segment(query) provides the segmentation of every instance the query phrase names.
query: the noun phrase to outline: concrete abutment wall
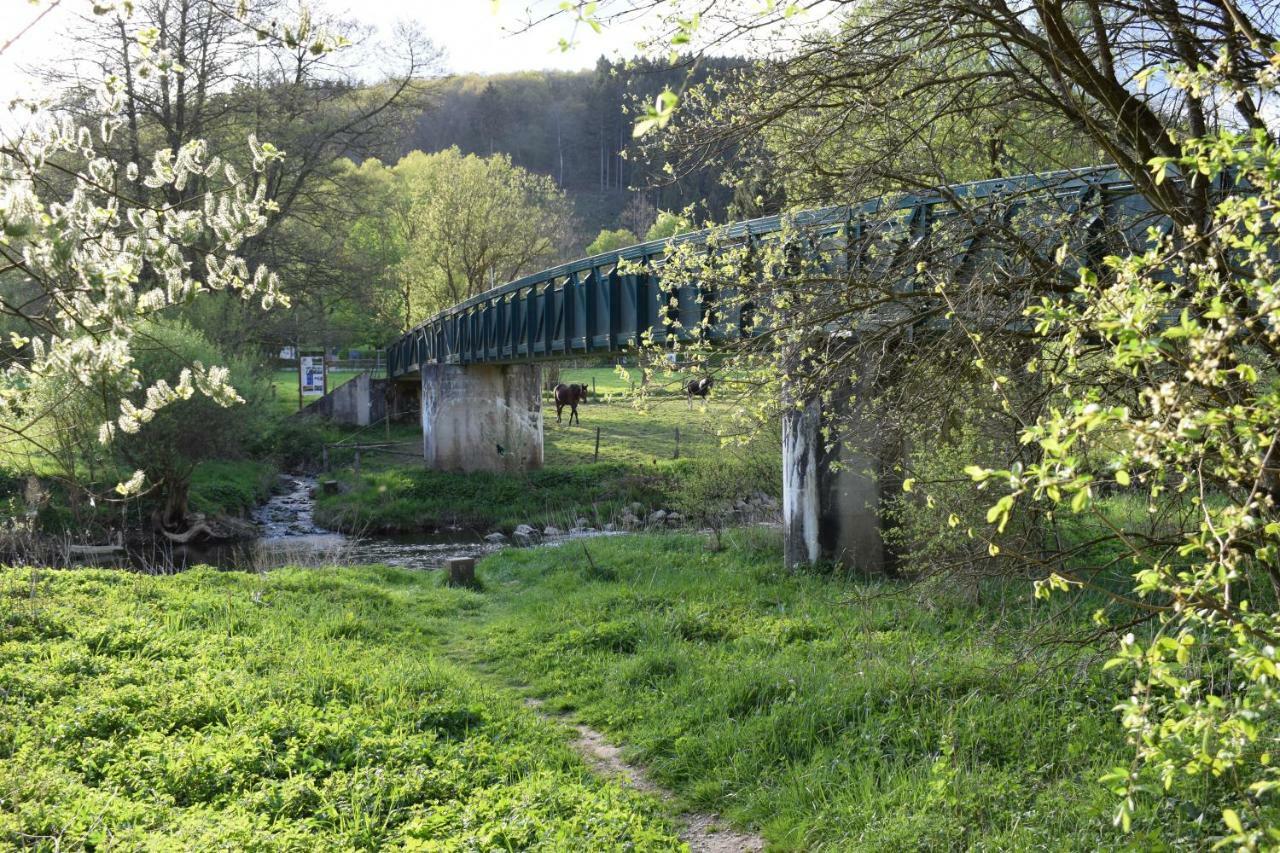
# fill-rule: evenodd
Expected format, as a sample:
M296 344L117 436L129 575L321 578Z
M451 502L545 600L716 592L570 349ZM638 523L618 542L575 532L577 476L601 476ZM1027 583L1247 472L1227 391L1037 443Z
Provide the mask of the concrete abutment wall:
M541 367L536 364L511 365L424 365L421 370L421 416L424 456L427 467L435 470L465 472L477 471L514 472L540 468L543 463L543 416L541 402Z

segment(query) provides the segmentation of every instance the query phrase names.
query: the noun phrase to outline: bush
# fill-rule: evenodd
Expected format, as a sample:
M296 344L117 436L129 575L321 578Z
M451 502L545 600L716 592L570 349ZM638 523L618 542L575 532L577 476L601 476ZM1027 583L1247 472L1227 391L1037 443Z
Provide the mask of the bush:
M339 430L324 420L305 416L294 416L277 421L266 430L256 447L258 455L271 457L284 470L310 471L317 470L323 457L324 446L339 441L343 435Z
M774 454L761 452L757 444L742 448L726 448L717 457L694 460L681 468L673 493L674 507L693 522L707 526L712 532L712 548L718 551L721 547L721 531L741 516L737 508L737 503L759 492L777 496L781 490L781 473Z
M77 523L89 523L103 500L88 501L91 495L119 498L111 489L141 470L148 504L157 504L154 519L170 529L184 525L192 475L197 465L207 460L244 458L265 424L267 389L249 360L222 352L199 331L181 320L150 320L140 325L133 343L133 376L120 384L87 386L59 377L39 378L30 398L43 402L52 414L41 422L46 432L39 437L45 451L26 460L34 474L53 475L63 483L68 506ZM225 384L213 368L227 369ZM102 442L102 434L109 431L114 438ZM233 399L227 385L240 397Z
M149 482L160 485L164 502L157 519L165 527L179 527L185 523L192 474L198 464L207 460L243 458L266 424L269 389L248 359L222 352L200 332L182 321L146 323L135 347L136 368L149 384L164 379L177 388L182 370L189 364L224 365L230 373L230 382L242 400L234 403L199 391L162 407L134 433L119 429L112 450L126 468L144 471Z
M1006 465L1015 437L998 435L989 426L975 423L976 418L965 418L944 442L922 442L909 449L905 465L911 491L887 497L883 515L892 522L885 527L884 539L895 553L912 556L906 570L919 575L942 572L962 574L966 581L977 583L978 577L1000 571L992 560L1013 547L1013 541L1033 538L1039 534L1024 511L1016 515L1001 535L987 528L986 516L990 502L984 494L975 492L964 468L976 462Z

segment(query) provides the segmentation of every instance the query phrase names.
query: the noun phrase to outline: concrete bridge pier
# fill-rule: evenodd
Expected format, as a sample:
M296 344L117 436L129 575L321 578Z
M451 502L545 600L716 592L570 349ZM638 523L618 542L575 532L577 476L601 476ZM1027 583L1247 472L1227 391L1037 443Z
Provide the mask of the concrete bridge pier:
M541 404L541 366L536 364L483 365L424 365L421 369L421 418L425 464L433 470L464 472L482 471L515 472L541 468L543 463L543 418Z
M813 397L788 407L783 414L783 502L784 560L788 570L827 561L858 572L881 573L893 570L894 558L882 535L881 500L899 492L902 482L892 469L892 460L897 457L895 442L869 417L857 398L859 387L847 387L826 401ZM839 437L824 434L824 422L832 418L839 422Z

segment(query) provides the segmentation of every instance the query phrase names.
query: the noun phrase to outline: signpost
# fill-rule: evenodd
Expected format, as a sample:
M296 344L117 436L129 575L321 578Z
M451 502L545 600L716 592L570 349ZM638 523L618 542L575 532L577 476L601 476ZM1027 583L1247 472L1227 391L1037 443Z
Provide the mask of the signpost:
M327 393L327 371L326 358L322 355L317 356L299 356L299 410L305 405L303 399L306 395L323 394Z

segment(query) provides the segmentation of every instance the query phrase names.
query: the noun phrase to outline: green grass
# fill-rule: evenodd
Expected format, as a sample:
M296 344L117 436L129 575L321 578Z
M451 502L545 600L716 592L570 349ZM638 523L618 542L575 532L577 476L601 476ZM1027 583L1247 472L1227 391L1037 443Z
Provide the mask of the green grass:
M440 625L467 619L484 605L480 594L439 588L435 575L369 570L283 571L264 576L198 571L164 579L101 571L0 571L0 845L33 849L478 850L678 850L654 800L592 777L566 745L566 733L437 655Z
M671 397L657 398L638 407L628 398L594 399L578 407L581 424L567 425L568 409L563 414L564 423L556 423L554 403L548 398L544 402L544 459L548 466L577 464L593 460L595 449L595 429L601 429L599 461L617 462L637 466L653 465L676 457L678 429L680 458L704 458L714 456L721 447L717 431L730 429L731 404L713 398L704 403L697 400L691 412L684 398Z
M667 463L650 470L637 470L614 462L542 469L520 476L485 473L460 474L430 471L420 467L398 466L363 470L359 476L348 471L338 475L350 491L318 496L315 517L320 524L337 529L357 531L411 531L456 525L481 528L500 527L508 530L522 523L553 523L567 529L577 517L588 517L595 526L609 522L625 503L638 502L646 506L662 505L669 494L682 463Z
M618 396L629 394L633 386L621 377L613 366L585 368L561 368L559 381L568 384L584 384L593 389L593 393L597 398L609 395ZM638 371L631 369L637 384L640 378Z
M481 562L479 592L443 588L435 575L382 569L286 570L262 576L197 571L164 579L103 572L0 570L0 843L48 849L375 848L601 850L671 849L670 827L656 802L590 776L565 744L565 732L532 716L520 696L530 692L605 732L686 805L722 814L738 826L759 828L775 850L1045 849L1204 848L1217 824L1215 810L1179 799L1139 818L1129 836L1111 826L1115 799L1096 780L1130 756L1113 709L1128 687L1100 670L1091 647L1059 648L1054 667L1029 651L1045 616L1025 584L987 585L980 603L953 590L781 572L776 534L739 530L725 552L709 553L698 536L597 539L582 546L505 551Z
M1179 801L1135 824L1134 834L1125 838L1110 824L1116 801L1097 779L1130 759L1113 707L1127 695L1127 685L1083 664L1100 651L1076 648L1047 670L1027 650L1041 617L1026 584L987 587L984 605L968 602L952 590L899 588L886 584L781 572L777 541L760 532L737 532L729 551L711 554L696 537L643 537L589 542L590 562L579 548L506 551L481 564L489 604L467 630L448 634L457 652L607 732L687 804L724 813L740 824L761 827L777 849L1079 849L1197 845L1196 805Z
M344 492L319 498L317 519L328 526L351 530L411 531L452 525L509 528L521 523L554 523L562 527L583 516L598 525L609 521L627 504L637 502L648 508L671 508L676 492L694 465L723 465L728 454L779 453L776 437L764 437L749 450L724 449L716 430L728 428L731 403L718 400L698 401L690 412L684 398L659 398L640 408L624 397L600 397L579 407L582 425L557 424L549 397L544 398L544 469L523 475L467 474L426 471L419 460L374 453L363 453L360 475L353 473L350 453L331 449L335 477L347 485ZM392 440L414 451L418 450L419 427L396 426ZM744 495L757 489L776 494L780 484L772 482L743 483ZM595 461L595 428L601 429L599 461ZM382 441L381 429L370 430L368 441ZM570 379L582 380L583 371L573 371ZM610 370L593 371L618 379ZM676 459L676 429L679 433L679 455Z
M267 462L252 460L212 460L199 464L193 473L189 498L190 507L193 511L209 514L243 515L269 497L275 482L277 472L275 466Z
M297 369L280 369L272 372L270 380L273 395L272 402L273 411L281 415L291 415L299 410L298 386L299 376ZM328 387L332 391L359 375L363 371L341 370L331 370L329 374ZM304 406L319 399L321 395L306 395L303 399Z

